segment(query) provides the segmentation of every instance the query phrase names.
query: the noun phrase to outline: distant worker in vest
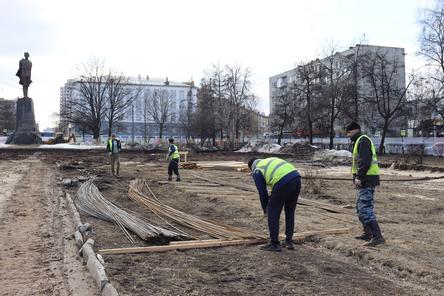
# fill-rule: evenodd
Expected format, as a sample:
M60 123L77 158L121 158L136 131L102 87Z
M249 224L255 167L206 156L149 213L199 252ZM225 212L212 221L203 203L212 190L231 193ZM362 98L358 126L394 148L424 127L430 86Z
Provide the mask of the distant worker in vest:
M169 141L169 150L166 159L169 160L168 171L168 181L172 181L172 177L173 171L176 176L176 181L181 181L179 173L179 164L180 156L178 148L174 143L174 140L175 139L171 138L167 141Z
M356 239L365 240L364 246L372 247L386 243L383 237L374 212L374 197L375 187L380 184L378 163L375 146L369 137L361 133L361 128L359 124L355 122L351 122L346 128L346 134L351 140L353 149L352 154L352 167L353 181L357 191L356 211L363 227L363 234L355 237Z
M120 140L116 138L115 134L112 134L111 138L108 141L107 146L107 150L110 156L111 164L111 171L113 176L119 176L120 162L120 156L119 154L121 150L121 144Z
M286 161L279 158L272 157L263 159L251 158L248 164L257 188L263 213L267 215L270 239L269 243L260 247L263 250L280 252L282 249L279 240L279 221L283 207L285 212L285 232L286 238L281 244L289 250L294 250L293 236L295 223L295 212L301 185L301 177L293 165ZM271 187L271 196L268 195L267 186Z

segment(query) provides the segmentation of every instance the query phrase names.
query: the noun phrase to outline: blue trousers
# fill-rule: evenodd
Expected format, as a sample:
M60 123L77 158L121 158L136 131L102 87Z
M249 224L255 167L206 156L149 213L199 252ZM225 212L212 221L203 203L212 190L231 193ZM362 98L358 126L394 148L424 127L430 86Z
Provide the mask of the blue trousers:
M285 212L286 240L290 241L293 237L295 220L295 212L298 198L301 186L301 178L297 177L292 179L278 189L272 191L267 208L267 213L270 238L272 243L279 243L279 225L280 215L283 208Z
M374 212L374 195L375 187L366 187L358 189L357 194L356 208L359 219L364 225L377 220Z

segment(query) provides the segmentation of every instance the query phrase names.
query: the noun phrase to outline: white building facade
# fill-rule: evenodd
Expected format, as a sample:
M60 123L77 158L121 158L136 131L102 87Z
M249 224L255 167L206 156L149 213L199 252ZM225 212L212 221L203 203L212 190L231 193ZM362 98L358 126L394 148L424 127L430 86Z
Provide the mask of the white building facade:
M165 123L165 128L163 132L163 136L168 137L180 137L185 136L182 126L187 122L187 114L195 109L197 98L197 89L192 82L180 82L168 81L168 79L154 79L147 76L143 77L126 77L123 86L128 92L139 93L133 102L126 110L122 117L112 131L120 136L130 136L156 138L159 134L159 126L148 112L149 105L147 101L154 93L167 93L171 103L168 117ZM60 90L60 120L61 126L67 128L72 132L80 133L78 127L69 122L68 118L63 115L69 113L74 102L83 102L80 92L80 82L70 78ZM102 129L101 134L104 135L108 133L108 127L106 119L102 123Z

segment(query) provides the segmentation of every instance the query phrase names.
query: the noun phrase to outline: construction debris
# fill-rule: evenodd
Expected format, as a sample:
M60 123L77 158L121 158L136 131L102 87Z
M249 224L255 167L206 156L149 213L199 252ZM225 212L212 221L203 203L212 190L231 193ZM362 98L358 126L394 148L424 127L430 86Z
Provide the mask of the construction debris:
M151 238L160 236L174 238L179 238L188 237L186 234L172 231L150 224L132 215L121 209L104 197L93 183L93 180L89 180L81 185L76 195L74 200L78 208L88 214L99 219L112 222L121 228L121 229L129 240L134 243L134 239L128 233L127 229L138 235L141 239L146 240Z
M284 145L280 151L280 153L285 154L294 155L300 159L308 159L312 158L316 151L320 150L320 149L306 142L303 142L299 143L288 143Z
M197 169L198 167L197 163L193 162L187 162L183 163L180 163L180 168L183 169Z
M244 153L249 152L270 153L279 153L281 146L277 144L263 143L265 142L252 143L250 142L244 146L240 149L235 152L239 152Z
M266 236L241 229L207 220L202 219L175 209L160 202L151 190L145 180L137 179L130 182L129 193L129 197L138 203L145 206L158 216L166 219L167 218L172 220L179 224L207 234L213 237L221 239L233 239L256 238L265 238Z
M324 164L329 163L327 164L334 165L350 165L352 161L352 153L346 150L333 150L324 149L317 151L313 156L313 161L320 162Z

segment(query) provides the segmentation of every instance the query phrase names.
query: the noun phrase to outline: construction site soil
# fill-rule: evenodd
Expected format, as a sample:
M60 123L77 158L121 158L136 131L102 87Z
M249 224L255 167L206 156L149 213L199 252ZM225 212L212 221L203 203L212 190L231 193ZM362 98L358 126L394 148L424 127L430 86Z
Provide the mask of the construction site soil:
M280 253L261 251L256 245L131 254L103 255L107 275L121 295L442 295L444 290L444 181L443 177L444 159L427 157L420 160L389 156L382 157L381 184L375 195L376 212L387 243L377 248L363 248L361 242L352 237L362 232L354 208L356 193L350 179L350 168L346 166L330 166L320 163L312 163L308 157L299 158L295 155L282 156L293 162L303 176L301 198L322 202L343 209L339 214L309 205L298 205L296 212L296 232L326 230L334 228L350 228L349 233L334 235L321 235L312 237L297 245L294 251L285 249ZM0 156L2 194L0 212L0 242L11 240L17 227L24 233L46 223L39 211L53 213L57 207L64 207L64 202L48 199L48 190L63 191L75 196L80 182L63 182L64 179L75 180L79 177L93 177L103 196L122 208L159 226L168 227L147 209L128 198L129 182L136 178L145 178L152 190L161 202L198 217L267 234L267 224L262 215L257 193L239 189L239 185L254 185L251 176L228 166L212 167L190 170L181 170L182 182L167 182L165 154L127 151L121 154L121 176L111 176L108 156L101 151L42 151L1 149ZM56 259L43 252L36 264L62 262L53 268L67 271L59 273L50 269L45 276L40 267L25 264L21 266L38 284L39 277L47 276L51 279L41 289L62 290L71 273L80 274L72 265L66 266L69 254L62 251L74 241L62 235L71 226L57 221L66 213L57 209L58 215L50 214L53 227L39 240L41 244L58 245L54 252L65 259ZM131 233L135 243L131 243L117 226L80 212L82 222L91 223L92 229L85 238L94 238L96 250L126 247L162 245L170 243L165 239L143 241ZM23 256L21 245L27 241L27 237L19 236L12 245L7 243L1 252L0 285L9 287L9 291L19 291L19 282L10 280L18 262L7 266L3 264L5 258ZM202 162L247 161L253 155L227 152L188 153L188 162ZM34 176L13 181L16 167L31 160L39 163L38 168L30 165L28 174ZM196 176L231 184L204 191L195 189L205 183ZM24 196L36 195L31 204L17 203L17 194ZM198 239L212 239L201 233L175 225ZM72 290L68 293L27 293L18 295L75 295ZM48 187L37 195L34 190L43 184ZM24 211L28 208L25 220L18 225ZM20 287L33 286L37 283L27 282ZM281 229L283 233L284 220L281 216ZM41 178L53 178L49 182Z

